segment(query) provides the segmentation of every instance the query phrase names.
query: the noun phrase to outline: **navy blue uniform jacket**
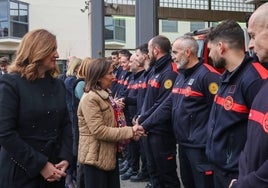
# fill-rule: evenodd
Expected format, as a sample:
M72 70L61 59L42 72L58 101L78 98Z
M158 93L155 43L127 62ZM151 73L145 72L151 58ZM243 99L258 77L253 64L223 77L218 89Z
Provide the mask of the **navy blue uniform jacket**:
M120 77L117 82L118 83L117 90L115 96L115 97L120 98L126 97L125 96L125 89L126 91L130 78L131 80L132 74L131 72L122 70L121 73Z
M154 133L162 135L168 135L173 134L171 123L171 120L161 120L153 126L142 124L142 122L152 114L163 101L167 98L171 91L177 74L177 67L175 63L172 63L171 55L165 55L157 61L155 63L148 74L147 87L145 97L141 111L141 113L138 122L144 127L145 131Z
M259 92L253 102L250 112L248 126L247 139L244 150L242 151L239 162L239 175L237 183L231 188L264 188L268 187L268 102L267 98L268 88L268 80L266 80L264 85Z
M142 75L139 78L138 83L137 100L137 112L135 118L138 117L141 112L141 110L143 105L144 99L146 93L147 87L147 80L148 80L147 78L150 72L151 68L150 66L147 70L143 71Z
M208 124L208 130L209 138L207 143L206 152L209 159L215 166L224 171L233 172L238 172L238 162L240 154L245 144L246 139L249 110L252 104L252 102L263 83L263 71L266 71L264 67L259 63L252 63L253 59L246 55L241 65L232 72L225 71L222 77L222 81L217 94L215 97Z
M210 65L204 64L200 61L197 65L190 69L180 71L172 91L173 96L172 105L173 103L172 112L173 124L174 130L177 135L178 143L185 146L194 147L204 148L206 144L207 138L207 123L214 96L218 90L219 78L220 74L213 69Z
M132 125L132 119L136 116L137 112L137 97L140 85L139 84L143 77L144 70L135 74L131 74L127 88L124 95L125 101L124 99L125 104L124 113L125 113L127 125Z
M178 143L186 146L198 148L204 148L207 140L207 122L209 115L210 109L213 102L213 98L217 91L219 82L219 73L215 71L215 69L209 65L205 64L201 61L193 67L189 69L185 70L180 70L173 87L172 92L168 98L144 123L152 125L160 120L158 119L172 118L174 132L178 141Z

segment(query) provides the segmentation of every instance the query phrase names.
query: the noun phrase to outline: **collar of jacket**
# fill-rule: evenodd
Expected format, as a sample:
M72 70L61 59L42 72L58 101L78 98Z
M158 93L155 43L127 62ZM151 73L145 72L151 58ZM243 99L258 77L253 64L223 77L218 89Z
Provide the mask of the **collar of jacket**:
M197 64L190 68L186 69L180 69L179 72L183 74L185 78L186 78L192 75L202 64L203 63L202 60L199 60L199 62Z
M230 72L226 70L225 71L222 76L222 83L227 83L231 81L233 79L235 79L236 75L237 77L243 68L244 70L244 67L249 63L251 63L255 60L252 57L247 54L246 54L242 62L236 69L231 72Z
M110 94L110 90L109 89L105 90L101 89L102 90L95 90L95 91L102 99L107 100L108 99Z
M134 75L134 79L136 79L140 77L141 75L142 74L143 74L145 70L142 70L140 71L135 74Z
M163 67L164 67L168 64L172 62L172 58L171 58L170 54L167 54L163 56L155 62L155 70L158 71L163 69Z

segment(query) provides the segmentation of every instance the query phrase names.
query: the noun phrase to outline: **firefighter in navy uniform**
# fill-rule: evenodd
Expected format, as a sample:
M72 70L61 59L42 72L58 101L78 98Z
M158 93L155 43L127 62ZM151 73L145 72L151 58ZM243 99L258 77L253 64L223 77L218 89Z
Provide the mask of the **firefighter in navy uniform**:
M172 119L173 128L179 145L179 154L181 178L185 188L192 188L196 187L201 188L213 188L212 174L211 169L205 154L205 147L207 139L207 123L211 106L213 102L213 98L217 91L219 80L219 73L212 67L210 65L204 64L202 59L199 60L197 55L198 51L198 43L190 36L181 36L175 40L172 46L173 60L178 65L179 73L177 77L170 96L163 102L153 114L142 123L145 130L148 130L160 121Z
M144 99L146 88L146 83L145 79L147 74L150 70L149 69L149 62L150 64L148 53L148 45L149 44L145 43L135 48L135 60L139 65L143 65L143 70L141 75L136 79L137 88L136 103L137 101L136 108L137 110L135 115L133 118L133 124L135 124L135 121L137 117L137 114L141 114L139 112L142 106ZM144 144L144 140L147 140L143 137L142 136L139 140L139 150L138 154L142 162L140 171L137 175L133 176L130 177L130 181L135 182L139 182L148 181L149 176L148 175L147 168L147 164L145 155Z
M115 76L115 79L110 89L111 89L112 93L112 94L114 97L118 89L118 82L119 76L120 76L122 71L123 71L121 64L120 66L119 56L119 52L117 51L113 51L111 54L112 64L114 69L113 72Z
M174 62L179 65L179 73L172 91L173 100L172 101L172 112L173 126L179 146L179 155L181 178L183 183L186 188L202 188L213 187L213 182L211 169L207 158L205 154L205 147L207 139L207 123L214 96L218 89L219 78L220 74L211 66L203 63L203 60L198 60L198 44L191 36L183 36L174 41L172 49Z
M118 51L119 55L119 60L121 68L120 72L117 73L118 77L117 78L117 83L115 87L113 92L115 97L118 98L124 97L123 96L123 94L127 87L129 77L131 73L129 70L129 63L131 55L133 55L127 50L125 49Z
M207 144L206 151L209 161L213 163L214 173L213 177L215 188L224 188L228 187L232 179L236 179L238 175L238 162L240 154L245 144L247 133L247 127L249 111L253 100L263 83L263 81L266 77L266 69L259 63L253 61L255 60L244 53L244 33L240 26L234 21L224 21L208 34L208 47L210 51L209 55L212 59L215 67L220 68L225 67L226 71L223 73L220 85L212 107L208 124L208 130L209 138Z
M150 59L151 69L148 75L147 89L145 95L145 97L140 116L139 117L137 123L142 124L144 120L152 114L163 101L167 98L170 93L177 74L177 67L172 61L170 54L171 46L170 41L165 37L160 35L151 39L148 44L148 54ZM172 130L171 121L165 121L153 126L150 130L147 130L148 137L147 135L148 148L145 149L147 162L148 171L153 188L177 188L181 186L177 175L176 154L176 141Z
M132 120L137 113L137 95L139 84L140 83L138 83L141 78L144 71L144 66L138 62L136 60L136 54L131 55L131 60L129 64L130 67L131 77L128 84L127 88L125 92L125 96L123 99L125 105L124 109L127 125L132 126ZM132 176L138 175L138 171L140 167L139 163L140 159L139 150L139 142L135 141L136 140L131 140L128 146L129 148L129 152L130 158L129 165L130 167L127 172L126 172L121 176L121 180L127 180Z
M268 186L268 142L268 102L267 98L268 88L268 82L266 79L265 83L255 98L251 107L247 129L247 139L245 147L240 156L239 163L239 175L238 180L233 180L230 186L232 188L267 188ZM267 65L268 59L268 47L267 43L268 35L268 28L267 30L268 21L267 17L268 11L268 3L265 3L256 10L252 15L249 21L248 31L251 37L249 45L249 49L253 50L257 55L259 60L265 65Z

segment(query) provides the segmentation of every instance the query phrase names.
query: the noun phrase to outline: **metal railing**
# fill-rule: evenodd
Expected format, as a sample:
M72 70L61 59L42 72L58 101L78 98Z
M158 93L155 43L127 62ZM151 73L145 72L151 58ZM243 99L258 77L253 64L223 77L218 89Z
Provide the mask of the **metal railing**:
M247 4L246 5L245 0L159 0L160 7L180 8L191 9L195 9L210 10L208 9L214 10L227 11L248 12L252 12L255 10L255 6L252 4ZM116 4L131 5L135 5L136 0L105 0L106 3Z

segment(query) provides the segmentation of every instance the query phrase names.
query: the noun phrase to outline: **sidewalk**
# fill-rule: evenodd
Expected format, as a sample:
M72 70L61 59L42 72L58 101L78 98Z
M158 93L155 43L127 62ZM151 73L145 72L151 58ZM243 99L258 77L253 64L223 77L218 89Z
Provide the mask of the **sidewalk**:
M145 187L147 184L147 182L130 182L130 180L126 180L122 181L121 179L120 183L121 181L121 188L145 188Z

